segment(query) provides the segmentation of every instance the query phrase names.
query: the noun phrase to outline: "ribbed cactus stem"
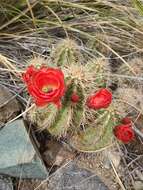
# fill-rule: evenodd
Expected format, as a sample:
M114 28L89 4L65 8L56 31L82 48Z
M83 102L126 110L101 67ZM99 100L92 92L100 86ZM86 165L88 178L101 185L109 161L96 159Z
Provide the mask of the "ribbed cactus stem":
M115 121L113 119L113 113L109 112L110 111L105 110L99 118L95 121L95 125L89 126L82 131L79 132L79 134L74 136L71 140L71 145L76 149L79 151L86 152L101 150L106 147L111 145L112 144L113 136L113 126L115 125Z
M71 97L74 87L74 82L72 79L70 82L68 81L69 84L68 84L66 93L62 104L62 108L59 111L55 119L55 121L50 127L48 130L53 136L59 137L64 136L67 132L68 128L69 128L72 117L72 110L70 97Z
M90 83L85 86L88 86L84 88L86 88L90 87L90 86L95 89L96 87L101 88L99 87L104 87L108 84L106 84L109 79L108 80L107 74L111 72L110 69L110 67L108 61L100 58L96 58L98 59L94 59L90 61L85 65L84 70L85 74L85 78L87 78L89 82Z
M79 82L81 81L77 81L76 88L75 90L77 94L79 97L79 101L74 105L73 106L73 111L72 124L76 130L77 130L81 123L84 118L85 107L84 103L85 105L85 99L83 87L81 83Z
M78 130L78 125L79 127L82 120L84 112L83 101L84 103L84 95L82 89L82 88L79 83L75 83L75 80L71 80L71 82L68 87L67 91L64 98L63 105L62 109L59 112L56 118L54 123L48 129L48 130L53 136L57 136L58 137L66 135L67 131L72 132ZM71 98L72 94L76 91L79 96L79 102L75 103L77 104L72 103Z
M69 39L64 39L66 40L63 40L59 43L55 49L55 50L52 55L52 57L56 65L60 67L63 66L79 63L80 63L80 61L81 55L79 51L79 47L77 45L74 41Z
M58 109L56 105L52 104L48 104L48 105L43 107L39 107L35 106L28 114L28 118L35 126L36 124L37 130L41 131L45 129L48 129L52 124L55 120L55 118L58 112Z

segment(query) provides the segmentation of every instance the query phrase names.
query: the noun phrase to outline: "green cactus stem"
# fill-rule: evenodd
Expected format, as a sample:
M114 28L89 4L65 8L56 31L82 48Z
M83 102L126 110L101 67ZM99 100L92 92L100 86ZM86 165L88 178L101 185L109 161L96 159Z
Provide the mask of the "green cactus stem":
M56 116L58 112L58 109L56 105L52 104L49 104L43 107L38 107L35 105L33 109L29 111L28 115L26 116L28 116L28 120L30 120L32 124L36 125L37 129L37 130L41 131L45 129L48 129L54 121Z
M79 101L75 104L72 105L73 110L72 125L76 130L79 128L81 123L84 118L85 108L84 109L85 105L84 106L85 102L85 99L83 87L81 83L79 82L81 81L77 81L77 83L75 87L77 87L74 90L79 97Z
M96 58L98 59L94 59L88 62L84 67L84 79L82 80L86 80L84 84L85 84L85 91L88 91L86 92L91 93L94 88L94 91L99 88L106 87L110 80L109 79L108 74L112 73L111 72L110 66L107 60L102 59L100 58Z
M78 130L78 125L79 127L82 120L84 112L84 108L83 104L84 100L84 96L82 86L81 87L80 83L75 82L75 80L72 80L70 85L69 85L66 93L64 98L63 105L62 109L59 112L56 118L54 123L48 129L49 132L54 136L60 137L61 136L65 136L68 131L72 132L73 131ZM75 103L77 104L72 103L71 98L72 94L76 91L79 96L79 102Z
M56 137L58 138L62 136L65 136L68 131L77 130L78 130L78 125L79 127L82 120L84 112L84 105L83 107L84 101L84 96L82 87L80 83L75 81L74 79L70 80L67 81L68 84L66 93L63 99L62 105L61 109L58 109L54 104L50 104L44 107L36 107L36 106L31 110L29 114L29 118L32 123L36 125L38 130L47 130L51 135ZM79 94L79 102L75 103L72 103L71 98L72 94L76 89L78 96Z
M55 65L57 65L59 67L73 64L77 64L81 62L81 55L79 49L79 48L76 43L72 40L68 39L65 39L61 41L57 46L55 50L51 56L53 59L55 63Z
M49 127L48 131L54 136L58 137L65 136L65 135L67 132L68 128L69 128L72 117L72 110L70 98L72 94L74 87L74 81L72 80L68 86L67 89L62 105L62 107L59 111L55 119L55 122Z
M114 114L111 112L107 110L105 110L96 121L94 126L92 125L94 124L90 125L82 131L81 131L76 135L75 135L71 138L70 143L76 150L83 152L92 152L101 150L108 146L112 145L113 135L113 126L115 126L116 125L114 119L113 121Z

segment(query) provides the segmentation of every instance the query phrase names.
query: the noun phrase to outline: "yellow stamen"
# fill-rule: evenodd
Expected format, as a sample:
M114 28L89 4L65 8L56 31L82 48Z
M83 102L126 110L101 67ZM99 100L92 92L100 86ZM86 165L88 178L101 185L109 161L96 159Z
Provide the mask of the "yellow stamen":
M52 88L48 86L44 86L42 89L42 92L48 93L48 92L52 91Z

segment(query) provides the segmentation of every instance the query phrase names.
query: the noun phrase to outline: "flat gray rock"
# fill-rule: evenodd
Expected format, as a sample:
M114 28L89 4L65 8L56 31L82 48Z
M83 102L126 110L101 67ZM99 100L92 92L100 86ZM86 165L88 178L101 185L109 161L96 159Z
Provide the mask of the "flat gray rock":
M2 174L6 174L10 176L18 177L23 178L33 178L44 179L46 178L48 174L46 169L41 159L36 150L36 146L33 146L26 129L24 125L23 119L19 119L7 125L3 128L0 131L0 173Z
M109 190L107 186L102 182L98 176L90 171L82 168L79 168L74 162L70 162L68 165L56 171L54 175L51 178L49 183L48 190Z

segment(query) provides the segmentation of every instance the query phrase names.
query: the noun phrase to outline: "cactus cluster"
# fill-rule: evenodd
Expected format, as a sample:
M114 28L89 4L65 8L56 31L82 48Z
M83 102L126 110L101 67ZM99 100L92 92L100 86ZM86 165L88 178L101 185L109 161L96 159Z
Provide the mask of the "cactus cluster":
M64 97L62 99L62 105L59 110L54 104L49 104L43 107L39 107L35 106L28 114L30 120L35 126L36 124L38 130L46 130L53 136L57 138L64 137L68 136L69 143L76 149L83 152L94 151L102 149L112 144L113 136L113 128L118 122L115 111L112 104L108 108L104 109L97 110L89 109L86 105L86 99L89 94L91 94L101 88L107 87L108 81L108 74L110 71L109 65L107 61L100 58L95 59L91 60L87 63L84 62L78 46L74 41L66 39L59 43L55 49L51 54L51 58L46 65L51 67L52 63L54 67L59 67L64 73L65 78L66 90ZM71 98L74 93L78 98L77 102L72 101ZM45 60L37 59L41 61L39 62L45 64ZM36 58L32 63L37 63Z

